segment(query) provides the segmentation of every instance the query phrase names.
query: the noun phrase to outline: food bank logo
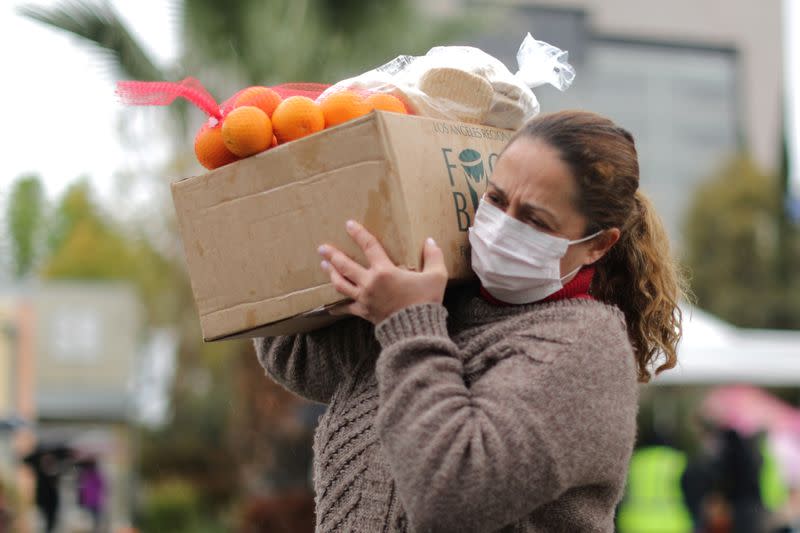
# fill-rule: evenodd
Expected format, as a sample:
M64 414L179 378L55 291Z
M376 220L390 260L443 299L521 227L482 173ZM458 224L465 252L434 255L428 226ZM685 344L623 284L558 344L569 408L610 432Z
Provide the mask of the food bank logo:
M485 161L481 153L471 148L464 149L456 155L451 148L442 148L443 155L451 186L453 188L452 195L455 208L455 215L459 231L466 232L471 224L471 219L478 207L479 200L486 189L495 163L499 155L495 153L489 154ZM466 183L466 195L463 191L463 182Z

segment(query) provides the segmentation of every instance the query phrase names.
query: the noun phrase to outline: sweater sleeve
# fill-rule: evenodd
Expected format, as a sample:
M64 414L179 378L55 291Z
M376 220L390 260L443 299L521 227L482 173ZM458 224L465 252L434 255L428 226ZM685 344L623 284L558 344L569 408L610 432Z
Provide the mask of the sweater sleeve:
M350 318L310 333L286 336L254 338L254 344L258 360L271 378L290 391L304 398L320 403L328 404L336 388L353 370L359 356L364 353L359 348L359 340L371 336L371 327L367 322L357 318Z
M618 392L604 380L624 381L618 370L580 370L587 358L560 352L556 358L540 352L535 340L509 344L513 351L468 387L463 378L463 355L447 334L445 307L430 304L410 307L390 316L375 329L383 349L376 366L380 398L376 424L402 500L415 531L493 531L522 518L535 509L559 497L566 489L617 477L625 468L634 433L629 418L635 420L635 409L618 408Z

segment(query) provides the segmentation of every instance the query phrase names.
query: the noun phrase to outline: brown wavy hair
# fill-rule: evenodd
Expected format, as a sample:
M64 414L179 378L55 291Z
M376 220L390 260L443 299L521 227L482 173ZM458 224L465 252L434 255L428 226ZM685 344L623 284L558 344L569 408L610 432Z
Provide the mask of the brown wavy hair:
M615 227L620 229L620 238L597 263L591 291L595 298L618 307L625 316L628 335L637 359L639 381L646 382L651 378L650 368L663 356L654 373L672 368L677 364L676 348L682 332L682 315L677 302L687 294L685 281L681 271L670 252L668 239L662 223L649 200L639 189L639 164L634 139L630 133L603 116L585 111L563 111L538 116L527 123L514 137L509 144L520 138L538 139L547 143L559 152L561 158L569 167L578 187L576 208L589 221L584 235L588 236L600 230Z

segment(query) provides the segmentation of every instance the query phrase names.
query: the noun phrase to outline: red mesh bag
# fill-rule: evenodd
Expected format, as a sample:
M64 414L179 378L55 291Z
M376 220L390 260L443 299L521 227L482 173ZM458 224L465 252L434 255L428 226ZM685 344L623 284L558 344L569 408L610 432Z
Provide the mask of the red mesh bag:
M223 122L232 110L239 96L250 87L241 90L220 104L196 79L190 77L178 82L118 81L116 92L123 103L134 105L169 105L178 98L183 98L191 102L209 117L197 133L194 144L194 151L199 163L210 170L226 165L244 157L253 155L278 144L277 132L273 132L271 122L261 126L251 120L238 118L240 124L226 133ZM288 83L269 87L283 100L293 96L305 96L315 101L330 85L313 83Z
M241 92L241 90L219 105L214 98L197 79L189 77L179 82L163 82L121 81L117 83L116 93L123 103L131 105L154 105L165 106L170 104L177 98L183 98L191 102L209 116L219 121L232 109L232 103ZM315 83L286 83L270 87L284 99L293 96L304 96L315 99L331 85Z
M291 96L304 96L315 99L327 89L331 85L316 83L286 83L270 87L280 94L283 99L287 98Z

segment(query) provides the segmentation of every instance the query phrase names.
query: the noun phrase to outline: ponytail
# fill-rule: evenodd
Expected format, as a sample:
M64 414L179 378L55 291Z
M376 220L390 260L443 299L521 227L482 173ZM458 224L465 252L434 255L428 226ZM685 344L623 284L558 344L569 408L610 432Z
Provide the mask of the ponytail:
M639 382L648 382L652 376L648 368L656 362L660 352L663 356L663 361L656 369L655 374L674 367L677 362L677 345L682 332L682 315L678 302L685 293L685 283L677 264L671 256L665 230L649 199L638 189L634 195L634 210L621 232L620 240L598 261L591 291L598 299L617 306L625 316L629 338L635 351L638 367Z

